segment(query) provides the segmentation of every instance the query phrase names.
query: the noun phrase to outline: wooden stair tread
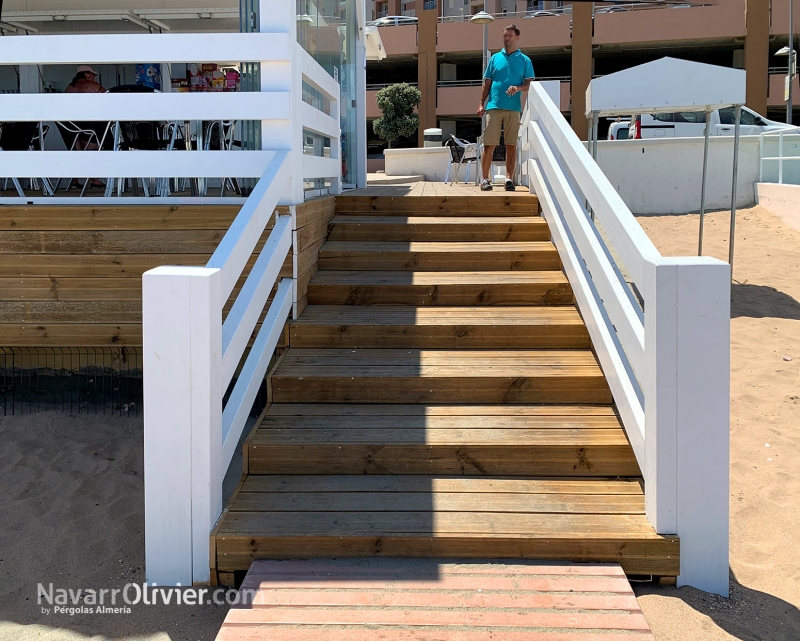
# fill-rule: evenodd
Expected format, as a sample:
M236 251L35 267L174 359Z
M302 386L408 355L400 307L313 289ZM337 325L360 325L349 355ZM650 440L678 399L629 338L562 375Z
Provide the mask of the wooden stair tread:
M365 215L355 216L338 214L329 223L329 241L378 241L411 242L415 241L466 242L548 241L550 237L549 229L545 220L539 216L499 216L495 217L475 216L425 216L405 215L383 216Z
M600 479L594 478L568 479L444 476L420 475L302 475L248 475L242 484L240 492L254 493L258 492L300 494L308 492L315 493L325 492L340 493L422 493L426 495L463 492L473 495L486 493L497 494L521 494L525 495L546 494L628 495L644 497L639 479Z
M597 360L591 350L458 350L394 349L302 349L294 348L289 350L279 364L276 372L288 367L305 366L338 366L344 364L355 364L365 366L438 366L442 367L487 366L535 367L540 366L567 366L598 367Z
M335 225L341 224L368 225L379 224L383 225L404 226L411 225L460 227L465 226L501 226L510 225L547 228L547 222L540 216L448 216L415 216L414 214L385 216L377 215L357 215L337 214L332 219L330 224Z
M405 325L481 325L498 326L515 325L536 327L556 324L583 327L584 323L576 308L569 306L560 307L544 306L516 307L450 307L433 309L429 307L395 306L319 305L309 305L298 319L292 321L291 325Z
M371 252L407 252L430 253L486 253L509 252L547 252L556 251L551 241L525 241L483 242L423 241L397 242L375 241L371 242L355 241L326 241L321 248L321 253L346 252L366 253Z
M400 404L365 405L353 404L327 404L295 403L272 403L264 419L274 416L313 416L340 417L353 416L436 417L457 416L467 420L471 417L491 417L497 421L501 417L617 417L613 407L601 405L531 405L527 406L511 405L472 405L468 404L450 405L422 405Z
M422 196L411 198L388 196L378 196L370 197L341 195L336 198L336 212L346 214L394 214L405 215L409 214L422 215L428 214L443 216L450 215L463 216L467 214L474 214L485 217L496 216L538 216L538 198L534 195L520 192L516 194L493 194L477 196Z
M438 286L468 284L554 284L569 284L562 272L552 271L515 271L431 272L420 271L412 272L386 271L349 271L325 270L317 273L311 280L311 284L324 285L387 285L391 286L410 285Z

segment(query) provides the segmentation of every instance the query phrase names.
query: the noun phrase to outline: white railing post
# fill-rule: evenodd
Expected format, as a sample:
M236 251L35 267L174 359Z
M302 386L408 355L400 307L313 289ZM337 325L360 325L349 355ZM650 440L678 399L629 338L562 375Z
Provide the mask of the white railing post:
M194 267L160 267L144 273L143 278L144 447L146 575L148 582L164 585L207 583L210 572L208 535L222 509L221 484L221 412L222 408L221 361L221 274L219 269Z
M729 588L728 562L729 520L730 265L712 258L664 258L646 266L645 313L646 375L643 387L645 392L645 462L644 469L646 514L659 534L677 534L680 538L681 572L678 583L727 596Z

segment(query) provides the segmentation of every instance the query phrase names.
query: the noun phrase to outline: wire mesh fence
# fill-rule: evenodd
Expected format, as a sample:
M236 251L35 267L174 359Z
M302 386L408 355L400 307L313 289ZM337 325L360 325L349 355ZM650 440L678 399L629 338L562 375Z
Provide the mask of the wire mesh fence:
M90 413L138 416L142 406L142 348L121 347L117 348L47 348L5 347L0 349L0 414L4 416L26 414L47 411L59 411L73 413Z
M139 416L143 407L143 380L142 349L138 347L84 347L80 348L0 347L0 416L22 415L48 411L105 414L124 416ZM251 410L251 416L258 417L267 404L266 381L262 383ZM235 376L223 399L223 404L227 401L236 382Z

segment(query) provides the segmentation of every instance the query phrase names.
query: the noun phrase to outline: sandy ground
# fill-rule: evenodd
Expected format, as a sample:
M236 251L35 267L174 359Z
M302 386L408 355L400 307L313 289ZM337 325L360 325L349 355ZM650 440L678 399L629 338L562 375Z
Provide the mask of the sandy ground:
M723 639L797 641L800 634L800 330L800 234L760 207L739 211L732 301L731 598L726 600L688 588L658 588L650 584L636 584L635 590L658 641L698 641ZM157 641L212 640L225 615L225 606L138 606L130 614L96 617L43 615L36 601L36 583L52 583L65 587L113 587L144 580L141 419L48 413L0 419L0 515L0 641L72 641L117 639ZM696 249L697 215L640 217L642 225L665 255L691 255ZM728 212L709 214L705 234L707 253L727 260ZM234 460L226 485L229 491L240 463Z
M732 291L731 458L731 598L725 601L690 588L662 589L637 585L636 593L658 641L698 641L724 639L794 641L800 639L800 427L800 235L760 206L738 211ZM698 215L638 217L642 225L663 255L690 255L697 252ZM705 253L727 261L730 212L715 212L706 217Z
M227 611L227 606L134 606L129 614L87 615L43 614L37 602L37 583L52 584L57 588L121 588L127 583L144 583L143 419L92 415L48 413L0 418L0 515L0 641L73 641L117 639L151 641L213 641ZM241 472L241 449L232 464L223 489L229 497Z

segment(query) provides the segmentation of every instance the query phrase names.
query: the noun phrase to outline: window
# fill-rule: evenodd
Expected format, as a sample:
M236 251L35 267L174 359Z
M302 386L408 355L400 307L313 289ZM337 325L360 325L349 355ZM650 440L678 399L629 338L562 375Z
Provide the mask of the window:
M735 109L731 107L719 109L720 123L724 125L735 125ZM757 126L755 113L742 109L741 114L741 125Z
M686 123L706 123L705 112L701 111L695 112L679 112L674 114L675 118L675 122Z
M659 114L653 114L652 116L656 121L661 122L670 123L674 122L674 114L670 113L661 113Z

